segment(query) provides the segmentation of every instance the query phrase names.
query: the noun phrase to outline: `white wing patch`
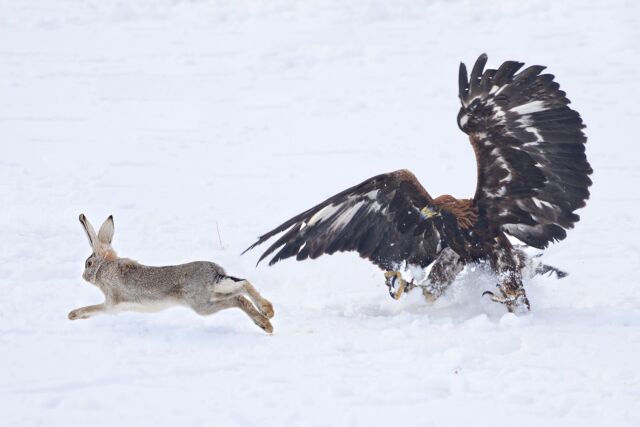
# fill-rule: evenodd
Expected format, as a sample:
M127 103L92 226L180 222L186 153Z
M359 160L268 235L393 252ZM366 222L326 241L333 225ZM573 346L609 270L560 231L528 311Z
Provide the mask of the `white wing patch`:
M497 190L493 192L486 190L484 192L487 197L492 198L503 197L506 193L506 186L504 185L512 180L513 175L508 163L504 159L498 147L494 147L491 151L490 154L494 157L494 161L492 165L496 165L507 172L507 175L499 180L499 183L504 184L497 189Z
M524 115L546 110L548 109L544 101L537 100L515 107L511 108L511 111L519 114Z
M506 224L502 226L503 229L511 234L530 233L536 234L541 233L543 229L542 225L534 225L534 226L522 224Z
M326 206L313 215L305 225L311 226L324 219L332 215L339 209L340 205L335 205L331 204Z
M381 206L376 200L378 194L378 190L373 190L362 196L351 196L344 202L337 204L331 204L323 208L313 215L308 221L301 224L300 230L307 226L313 226L322 221L331 221L331 230L335 231L347 225L363 206L368 205L367 210L380 210ZM353 203L356 199L360 199L350 207L340 212L343 206Z
M496 106L495 108L494 106L494 112L492 117L495 119L502 120L505 116L505 115L504 111L500 108Z
M356 213L359 211L365 202L364 201L360 201L348 209L342 212L334 218L332 218L331 230L334 231L342 228L348 224Z
M557 210L558 208L550 203L546 201L538 199L537 197L534 197L531 199L538 208L543 208L543 206L552 209Z
M530 126L525 128L526 131L535 135L536 139L535 143L543 142L544 141L542 137L537 128Z

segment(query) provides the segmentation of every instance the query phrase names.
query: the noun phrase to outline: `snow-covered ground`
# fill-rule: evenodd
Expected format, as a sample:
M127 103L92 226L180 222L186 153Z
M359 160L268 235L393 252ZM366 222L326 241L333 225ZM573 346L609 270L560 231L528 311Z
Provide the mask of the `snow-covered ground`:
M119 1L6 1L0 2L0 406L2 425L102 425L331 426L553 425L640 426L640 285L637 275L640 268L640 168L638 161L640 3L633 1L587 2L583 0L514 2L385 0ZM416 293L396 302L389 298L381 272L352 254L254 268L260 250L238 256L260 233L333 194L372 175L401 168L411 168L431 194L471 195L475 187L475 161L466 137L456 128L458 61L472 62L486 50L492 67L509 58L548 65L588 124L588 156L595 170L591 198L575 231L545 252L544 261L571 273L565 280L541 277L526 282L533 312L517 318L479 295L495 283L484 271L467 271L440 301L430 306ZM71 309L100 302L103 296L80 276L90 249L77 218L82 211L96 224L113 212L116 224L114 247L121 254L155 266L199 259L217 261L233 274L249 278L276 306L275 335L263 334L242 312L229 310L204 319L181 307L153 315L130 313L72 322L65 317Z

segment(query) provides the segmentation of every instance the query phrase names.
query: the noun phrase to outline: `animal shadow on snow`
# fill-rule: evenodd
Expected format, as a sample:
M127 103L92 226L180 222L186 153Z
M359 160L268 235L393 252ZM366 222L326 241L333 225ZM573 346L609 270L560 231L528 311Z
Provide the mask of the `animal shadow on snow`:
M160 342L171 342L192 343L200 346L204 341L217 346L223 345L228 340L235 340L239 337L244 337L253 340L257 334L266 336L245 322L241 312L229 312L220 317L228 317L225 321L216 323L212 319L195 317L187 308L173 307L151 316L144 316L137 313L121 313L117 316L107 316L97 319L93 322L94 328L99 329L105 334L111 334L121 337L126 337L136 340L140 340Z

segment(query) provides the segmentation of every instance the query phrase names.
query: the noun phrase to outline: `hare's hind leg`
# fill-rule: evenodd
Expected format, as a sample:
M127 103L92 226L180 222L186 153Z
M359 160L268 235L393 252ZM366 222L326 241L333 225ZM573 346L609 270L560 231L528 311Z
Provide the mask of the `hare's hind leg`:
M274 311L273 306L270 301L261 296L261 295L253 285L247 280L243 280L243 289L249 297L263 314L270 319L274 316Z
M269 319L259 312L251 302L241 295L236 295L225 299L209 301L192 305L192 307L199 315L210 315L222 310L230 308L238 308L245 312L253 321L259 327L269 333L273 333L273 327L269 321Z
M255 324L262 328L264 330L269 333L273 333L273 327L270 322L268 317L256 309L256 308L248 299L241 295L238 295L232 298L245 313L251 317Z
M237 278L231 276L227 276L220 282L221 286L221 290L229 287L228 283L233 285L229 288L233 289L228 293L232 295L247 295L263 315L270 319L274 316L274 312L273 305L258 292L257 290L248 280Z

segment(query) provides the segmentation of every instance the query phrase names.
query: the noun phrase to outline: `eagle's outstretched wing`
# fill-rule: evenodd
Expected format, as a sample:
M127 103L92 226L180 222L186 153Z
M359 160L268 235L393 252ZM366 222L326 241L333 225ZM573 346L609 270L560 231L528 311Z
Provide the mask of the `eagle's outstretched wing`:
M449 229L457 229L455 216L444 212L434 217L420 212L433 200L410 171L402 170L371 178L328 199L314 207L292 218L264 235L245 252L262 243L279 233L285 233L265 251L258 262L279 249L269 263L271 265L283 259L294 256L299 260L318 257L323 254L332 254L338 251L355 251L385 270L397 269L403 262L424 267L431 263L442 248L439 230L444 222L451 222Z
M468 79L465 64L460 64L459 81L459 94L462 105L458 118L459 127L469 135L478 162L478 181L474 201L480 213L491 225L512 235L531 246L543 249L550 242L566 238L566 230L580 219L573 211L584 206L589 194L591 168L585 157L586 137L582 131L584 126L579 114L568 106L570 102L551 74L541 74L545 67L531 66L517 73L524 63L506 61L497 69L483 70L488 58L484 53L477 60Z

